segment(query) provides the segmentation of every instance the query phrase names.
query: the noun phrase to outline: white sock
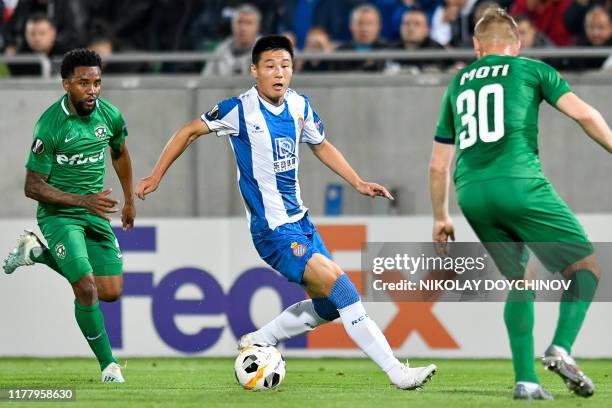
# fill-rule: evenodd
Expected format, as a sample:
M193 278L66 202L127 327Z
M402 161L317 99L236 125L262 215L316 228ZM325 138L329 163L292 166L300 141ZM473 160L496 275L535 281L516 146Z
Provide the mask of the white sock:
M517 385L521 384L524 385L528 392L535 392L540 386L540 384L531 382L524 381L520 381L516 383Z
M322 324L329 322L323 319L315 312L312 300L304 300L290 306L286 309L278 316L270 322L251 334L256 342L260 342L275 345L280 341L286 340L310 331Z
M401 364L394 354L384 335L378 327L375 322L370 319L365 310L361 301L359 301L339 310L340 316L347 333L360 349L378 365L382 370L386 372L393 383L399 382L401 373Z

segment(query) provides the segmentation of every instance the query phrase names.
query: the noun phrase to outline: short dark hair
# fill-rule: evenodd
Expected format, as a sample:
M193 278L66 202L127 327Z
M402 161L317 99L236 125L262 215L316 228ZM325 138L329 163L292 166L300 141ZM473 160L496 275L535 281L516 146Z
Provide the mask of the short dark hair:
M52 18L51 18L46 14L42 12L35 12L28 16L27 21L26 19L26 24L30 22L35 23L41 22L44 21L48 22L53 28L56 28L56 25Z
M61 66L61 75L62 79L66 79L74 73L75 68L80 66L91 67L96 66L102 69L102 64L101 57L94 51L83 48L79 48L70 51L64 54Z
M279 50L286 50L290 54L292 61L294 56L293 46L291 42L287 37L280 35L268 35L270 36L265 36L259 39L255 44L252 51L252 63L256 65L259 61L262 53L266 51Z

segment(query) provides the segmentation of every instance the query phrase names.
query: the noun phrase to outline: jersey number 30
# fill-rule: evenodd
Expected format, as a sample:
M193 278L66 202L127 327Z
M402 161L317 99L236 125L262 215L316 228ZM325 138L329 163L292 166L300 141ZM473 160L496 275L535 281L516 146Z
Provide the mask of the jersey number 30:
M459 135L459 148L464 149L470 147L475 144L478 138L484 142L490 143L498 140L504 136L504 88L499 84L490 84L483 86L479 91L477 96L473 89L468 89L459 94L456 101L457 107L457 113L460 115L462 127L467 126L467 130L463 130ZM492 96L493 119L492 130L489 121L489 100ZM476 117L476 109L478 103L478 117Z

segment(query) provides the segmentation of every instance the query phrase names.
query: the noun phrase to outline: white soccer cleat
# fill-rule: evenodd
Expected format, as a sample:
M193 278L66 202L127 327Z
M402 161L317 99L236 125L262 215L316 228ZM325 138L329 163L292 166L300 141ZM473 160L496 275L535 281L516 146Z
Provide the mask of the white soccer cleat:
M11 251L4 261L3 269L6 274L11 274L19 267L33 265L34 261L30 257L31 250L37 248L42 252L46 248L39 238L31 230L25 230L25 233L18 238L15 248Z
M237 348L240 351L248 347L259 346L263 347L268 346L276 346L273 344L268 344L264 342L258 341L257 341L253 335L253 333L248 333L240 337Z
M110 363L102 372L102 382L109 382L124 383L125 381L122 375L120 366L116 363Z
M399 382L394 384L398 388L404 390L410 390L421 389L433 376L436 373L437 367L433 364L423 367L410 368L407 362L406 364L402 364L402 370L403 374L402 378Z

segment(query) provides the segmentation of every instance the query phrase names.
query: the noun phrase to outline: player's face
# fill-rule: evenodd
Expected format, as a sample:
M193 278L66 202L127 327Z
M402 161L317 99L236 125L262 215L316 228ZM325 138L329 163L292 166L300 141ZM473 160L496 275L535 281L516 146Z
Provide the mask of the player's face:
M101 87L101 72L98 66L90 67L80 66L75 68L73 74L68 78L63 80L63 86L68 95L70 108L80 116L86 116L92 113L96 105L96 101L100 95Z
M274 104L280 104L283 100L284 95L288 88L292 77L293 69L293 64L291 56L288 51L281 49L263 52L258 63L251 66L251 72L257 83L258 91L263 98Z

